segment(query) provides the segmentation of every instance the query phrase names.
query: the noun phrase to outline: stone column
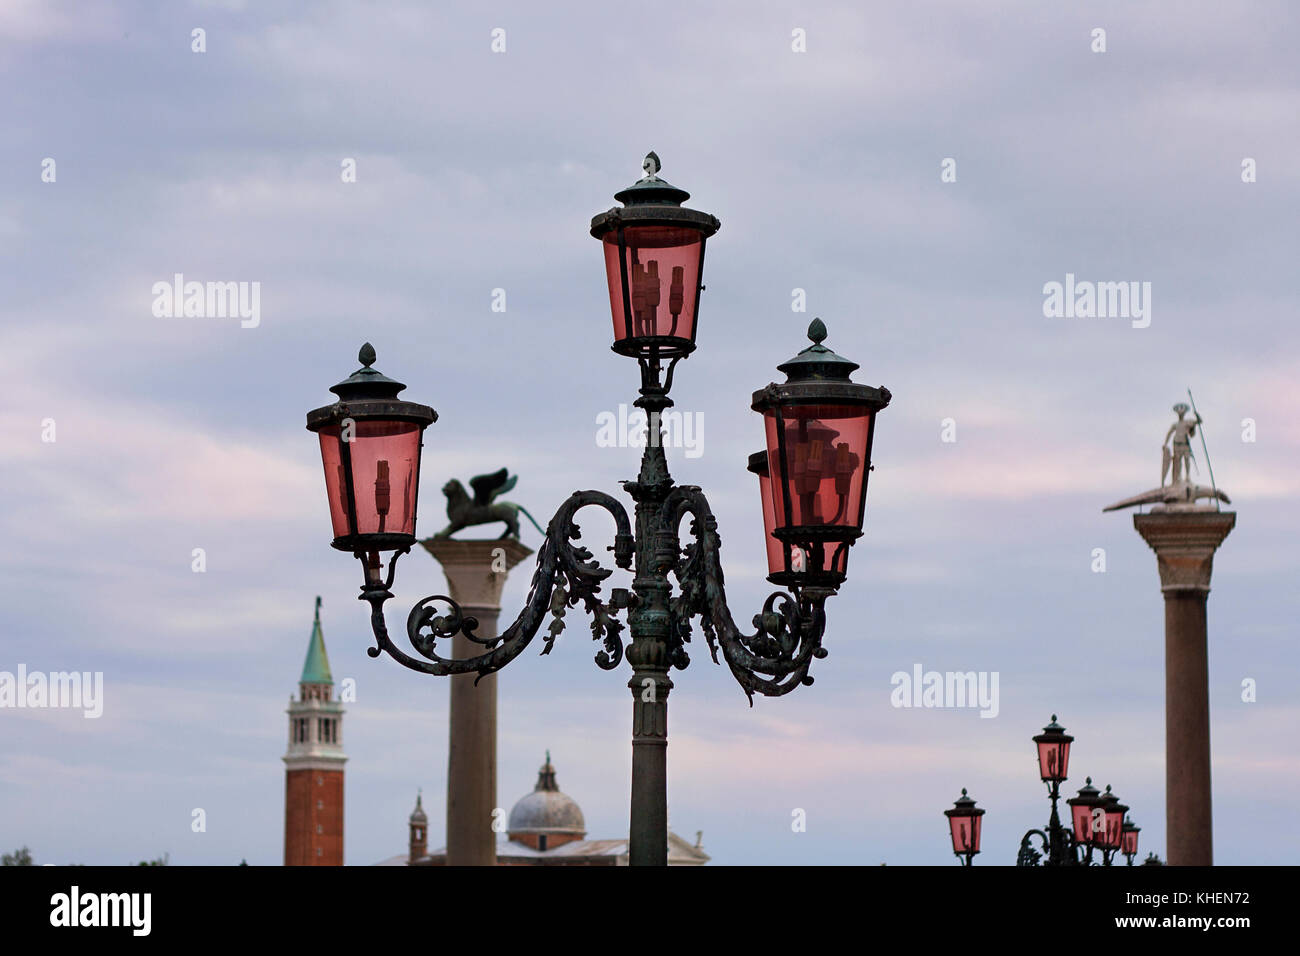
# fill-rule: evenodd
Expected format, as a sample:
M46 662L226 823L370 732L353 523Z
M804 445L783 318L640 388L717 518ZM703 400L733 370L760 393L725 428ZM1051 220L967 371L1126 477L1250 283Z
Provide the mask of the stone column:
M446 861L449 866L496 866L496 835L492 828L492 812L497 806L496 767L497 718L497 674L486 675L475 686L476 673L451 676L446 817ZM475 634L481 638L497 637L501 595L509 570L534 552L515 539L485 540L462 540L430 538L420 542L443 567L452 599L480 622ZM459 658L479 656L486 648L457 633L453 639L452 656Z
M1202 506L1174 507L1134 515L1134 527L1156 553L1165 607L1166 784L1167 856L1169 865L1212 866L1211 766L1206 611L1214 553L1235 524L1235 512L1219 512Z

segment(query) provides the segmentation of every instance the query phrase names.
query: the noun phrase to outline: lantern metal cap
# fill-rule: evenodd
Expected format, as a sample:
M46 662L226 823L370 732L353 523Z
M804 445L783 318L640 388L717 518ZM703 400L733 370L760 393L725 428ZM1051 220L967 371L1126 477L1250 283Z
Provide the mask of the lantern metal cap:
M330 388L342 401L352 401L372 399L389 399L396 398L397 394L406 388L405 384L389 378L377 370L371 367L377 358L374 347L367 341L358 352L358 359L363 365L348 378Z
M658 156L652 150L645 158L643 165L646 175L640 180L615 194L614 198L624 205L593 216L589 233L596 238L600 238L622 226L658 225L681 226L696 230L705 238L712 236L721 226L720 220L711 214L683 207L682 203L690 197L690 193L659 178L657 174L661 166Z
M813 344L776 368L787 375L786 383L771 384L753 393L751 408L760 412L783 403L840 403L860 405L880 410L889 405L892 395L887 388L861 385L852 381L850 375L860 365L841 356L822 344L827 335L826 324L816 317L808 326L807 335Z
M1059 741L1068 743L1073 742L1073 737L1065 733L1065 728L1057 723L1057 715L1053 714L1051 718L1051 722L1043 728L1043 733L1034 737L1033 740L1037 743L1044 743L1054 741Z
M814 318L807 329L807 335L813 344L777 367L787 374L787 383L815 379L849 380L852 372L860 368L859 364L841 356L822 344L827 336L827 328L820 318Z
M968 796L967 789L962 788L960 797L954 803L954 808L959 811L962 811L962 815L969 815L976 805L976 801Z
M674 186L658 177L657 173L662 167L661 161L653 150L646 155L642 165L645 175L635 183L616 193L614 198L625 206L649 204L679 206L690 197L689 192Z
M1086 778L1085 786L1079 789L1077 796L1067 801L1067 803L1076 804L1086 804L1098 802L1100 791L1092 785L1091 777Z
M976 817L984 815L985 809L976 807L976 801L968 796L966 788L962 788L961 795L954 803L954 807L944 811L945 816L951 817Z
M389 418L417 423L426 426L438 420L437 412L429 406L400 400L396 397L406 386L371 367L376 359L375 349L368 341L359 349L358 357L363 366L348 378L329 389L339 397L335 403L307 412L307 430L316 431L350 417Z

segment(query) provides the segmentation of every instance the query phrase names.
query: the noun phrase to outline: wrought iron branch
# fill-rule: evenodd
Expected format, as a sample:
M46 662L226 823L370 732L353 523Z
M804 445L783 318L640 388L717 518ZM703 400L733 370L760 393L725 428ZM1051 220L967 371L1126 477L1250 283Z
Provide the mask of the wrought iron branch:
M1039 860L1046 855L1050 859L1050 839L1044 831L1036 829L1031 829L1023 836L1019 847L1016 864L1018 866L1040 866ZM1032 845L1030 839L1036 835L1041 841L1041 846L1036 850Z
M407 636L419 657L411 656L395 645L389 635L382 605L391 598L396 560L407 548L393 554L386 579L381 580L376 556L371 557L360 599L371 603L371 622L377 646L367 649L371 658L385 652L407 668L439 676L477 672L480 678L503 668L530 644L549 613L553 621L544 636L543 654L548 654L565 626L565 610L581 601L592 620L592 635L604 645L594 658L602 669L614 669L623 659L622 623L614 614L629 604L626 590L615 589L608 604L600 599L601 584L613 571L601 567L587 548L573 543L582 536L574 517L581 508L592 505L606 509L616 521L615 562L621 568L631 568L634 542L626 509L616 499L600 491L579 491L569 497L551 519L538 558L525 607L517 619L496 638L485 639L473 634L479 623L447 595L434 595L418 601L407 617ZM477 656L457 659L438 654L438 642L459 634L487 649Z
M681 591L670 604L676 666L684 666L676 658L686 659L683 644L690 640L691 618L698 617L715 664L719 644L730 670L752 703L754 691L769 696L782 696L800 685L811 685L814 679L807 673L813 659L827 656L821 642L825 629L824 602L834 591L826 588L802 588L789 593L780 590L769 595L753 619L754 633L746 634L737 627L727 605L716 520L702 491L697 486L680 486L671 490L661 509L655 555L658 570L674 574ZM681 521L689 514L692 518L690 529L693 540L683 549L678 534Z
M1057 832L1058 845L1054 847L1051 834L1047 831L1036 829L1029 830L1023 836L1018 849L1016 866L1062 866L1091 865L1090 851L1084 856L1084 847L1075 841L1073 834L1069 829L1062 827ZM1037 836L1041 845L1036 849L1031 842L1031 838Z

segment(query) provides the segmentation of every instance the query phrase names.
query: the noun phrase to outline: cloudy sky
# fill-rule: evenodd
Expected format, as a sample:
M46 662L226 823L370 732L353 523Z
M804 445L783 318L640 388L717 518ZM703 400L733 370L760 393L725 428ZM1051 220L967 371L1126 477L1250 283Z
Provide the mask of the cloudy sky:
M865 536L855 548L811 687L754 706L701 648L674 680L669 757L671 825L724 863L953 864L942 812L965 786L986 810L982 864L1011 864L1021 834L1048 816L1030 739L1054 712L1076 737L1068 789L1109 782L1132 807L1146 850L1164 855L1163 609L1154 556L1111 502L1154 486L1171 405L1194 390L1216 476L1240 517L1218 556L1209 608L1216 863L1294 863L1297 754L1300 341L1296 332L1297 14L1289 3L1003 3L995 13L963 3L500 3L455 11L420 2L111 3L10 0L0 6L0 255L1 484L0 671L102 671L104 712L0 709L0 850L28 844L39 862L121 864L168 852L175 864L281 863L286 701L301 670L317 593L335 677L358 682L346 719L346 862L364 865L402 852L417 787L424 787L434 846L442 842L448 684L364 655L371 640L355 560L332 550L317 445L302 424L371 340L381 369L442 415L426 437L422 534L439 529L443 481L507 466L522 476L512 496L544 520L575 487L614 490L637 470L636 449L598 446L596 417L636 398L636 365L613 354L601 252L586 228L656 149L669 179L724 224L709 250L697 352L677 370L674 399L704 424L700 457L669 453L676 479L705 487L719 520L733 615L746 622L766 597L759 497L744 460L763 440L748 398L800 347L813 314L829 325L829 344L896 396L880 420ZM596 839L626 834L630 719L626 671L600 672L577 619L548 658L529 650L500 676L499 800L506 808L532 787L546 747ZM891 707L891 674L922 668L999 673L999 712ZM152 285L173 277L261 283L260 320L154 317ZM1043 286L1077 279L1150 283L1149 326L1123 318L1045 318ZM445 583L423 552L401 566L389 620ZM506 620L521 606L529 575L521 568L507 587ZM587 520L602 554L604 519Z

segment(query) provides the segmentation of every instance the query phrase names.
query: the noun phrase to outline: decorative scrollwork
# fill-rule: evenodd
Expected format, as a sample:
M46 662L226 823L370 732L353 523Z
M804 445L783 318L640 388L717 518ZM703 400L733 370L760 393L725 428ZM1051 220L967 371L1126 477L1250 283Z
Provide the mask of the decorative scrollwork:
M1085 866L1092 865L1091 853L1086 847L1076 842L1071 831L1067 828L1057 828L1054 820L1048 831L1033 829L1026 832L1022 838L1017 855L1016 866ZM1032 837L1037 837L1040 844L1036 849L1031 842ZM1056 834L1057 842L1054 847L1051 832Z
M481 639L473 633L479 624L476 618L465 615L459 605L448 596L439 595L424 598L414 606L408 616L407 633L413 645L423 656L435 659L434 646L438 638L449 638L459 633L474 642L490 648L496 645L498 639ZM450 609L448 614L438 616L430 605L438 602L446 603ZM426 627L431 632L426 636L422 632Z
M825 627L824 603L832 590L807 588L795 593L775 592L765 600L762 611L753 618L754 634L744 634L736 625L727 606L716 521L700 488L682 485L671 492L663 504L660 520L661 537L654 552L661 570L670 571L679 583L679 593L670 603L673 625L670 632L676 643L669 649L674 666L683 667L684 643L690 640L690 619L697 616L715 664L719 645L730 669L752 704L754 691L770 697L784 695L798 686L814 683L808 672L812 660L827 656L821 642ZM691 514L691 542L682 550L677 530L687 514Z
M1050 841L1046 833L1036 829L1032 829L1023 836L1020 844L1016 862L1016 866L1040 866L1039 860L1045 855L1049 854ZM1035 850L1030 841L1035 835L1041 840L1041 847Z
M538 558L526 604L519 617L496 638L481 638L473 633L479 623L447 595L426 597L413 607L407 619L407 638L423 660L406 654L389 638L382 605L392 597L391 588L398 553L393 556L386 581L380 582L377 570L367 576L360 598L371 603L372 628L377 644L367 652L373 657L384 651L408 668L431 674L445 675L477 672L480 678L501 669L528 646L549 613L554 619L544 638L543 654L549 653L564 627L564 610L581 602L592 619L592 637L604 645L595 657L597 665L607 670L617 666L623 658L622 623L612 613L627 603L617 593L609 605L600 598L601 583L613 572L601 567L587 548L570 543L582 537L580 529L573 519L578 510L591 504L606 509L614 518L617 531L614 548L616 565L629 569L632 559L632 535L627 512L617 500L600 491L581 491L570 496L551 518ZM444 657L437 652L438 642L459 634L486 648L484 654L462 659ZM439 615L433 606L446 604L447 612Z
M752 705L754 693L779 697L799 686L812 684L811 662L828 654L821 644L825 628L824 603L834 589L809 587L771 593L753 619L754 633L741 632L727 606L716 521L702 491L696 486L677 486L655 501L658 511L644 520L646 540L638 545L625 508L615 499L600 491L575 492L559 508L548 525L524 608L517 619L495 638L481 638L474 632L479 623L446 594L426 597L414 606L407 618L407 636L418 657L398 649L388 635L382 605L393 597L391 589L398 552L394 554L386 578L381 577L377 556L369 556L361 598L369 602L376 645L367 651L373 657L385 652L406 667L436 676L476 672L480 677L500 670L529 645L549 615L551 623L542 636L546 655L566 626L566 610L581 605L591 620L591 636L602 645L594 659L601 669L614 669L624 660L623 624L616 612L636 606L638 598L620 587L603 600L600 587L613 571L601 567L589 549L577 543L582 533L573 518L580 509L592 505L606 509L616 521L615 564L628 570L638 552L638 575L674 576L680 588L668 604L667 660L669 667L686 668L693 618L697 618L715 664L721 647L724 659ZM484 648L483 653L465 659L440 655L439 642L461 635ZM691 538L685 548L680 545L679 528L689 514ZM643 476L658 473L643 466Z

